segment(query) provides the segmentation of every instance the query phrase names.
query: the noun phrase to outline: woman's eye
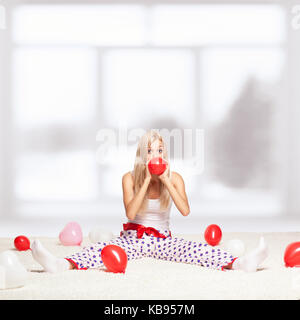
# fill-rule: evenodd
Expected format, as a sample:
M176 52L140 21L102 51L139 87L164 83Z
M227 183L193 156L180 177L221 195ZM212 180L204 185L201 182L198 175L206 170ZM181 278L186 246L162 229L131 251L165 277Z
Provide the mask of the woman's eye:
M148 149L148 154L151 153L151 149Z
M161 149L159 149L159 152L162 153L164 151Z

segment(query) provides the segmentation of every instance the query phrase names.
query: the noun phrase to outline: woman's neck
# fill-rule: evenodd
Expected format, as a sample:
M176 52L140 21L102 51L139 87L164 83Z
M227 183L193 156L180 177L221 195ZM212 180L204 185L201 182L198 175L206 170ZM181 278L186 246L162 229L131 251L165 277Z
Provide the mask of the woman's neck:
M151 184L159 184L160 180L157 175L151 175L150 185Z
M149 185L151 188L159 188L160 182L159 180L154 179L152 180L151 178Z
M158 197L156 196L160 194L160 185L159 180L152 180L151 178L148 188L148 196L152 195L150 196L154 197L152 196Z

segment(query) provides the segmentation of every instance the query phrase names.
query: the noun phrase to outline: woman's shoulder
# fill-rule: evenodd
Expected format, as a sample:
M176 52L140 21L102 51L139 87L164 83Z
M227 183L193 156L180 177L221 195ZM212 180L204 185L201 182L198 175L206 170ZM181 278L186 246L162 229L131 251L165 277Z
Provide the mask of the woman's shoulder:
M172 177L172 178L176 179L180 179L181 178L182 180L182 177L179 173L175 171L171 171Z
M124 181L128 180L133 181L133 172L131 171L127 171L129 172L124 173L122 179Z
M170 172L172 173L171 177L172 181L172 183L176 184L181 183L183 182L183 178L182 177L178 172L174 171Z

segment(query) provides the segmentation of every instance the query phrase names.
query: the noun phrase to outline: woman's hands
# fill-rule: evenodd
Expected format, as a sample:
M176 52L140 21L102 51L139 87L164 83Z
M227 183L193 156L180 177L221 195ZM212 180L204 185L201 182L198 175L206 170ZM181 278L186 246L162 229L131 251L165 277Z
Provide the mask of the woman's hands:
M167 180L169 179L169 175L168 177L169 171L169 163L167 163L165 171L160 175L158 177L163 183Z
M168 175L169 171L169 163L167 163L166 168L166 170L160 175L158 175L158 178L163 182L164 182L169 179ZM148 165L151 159L149 159L145 165L146 174L145 179L146 179L150 181L152 177L152 174L150 173Z
M146 174L145 179L149 180L150 182L151 178L151 174L149 170L148 164L151 159L150 159L146 162L145 166Z

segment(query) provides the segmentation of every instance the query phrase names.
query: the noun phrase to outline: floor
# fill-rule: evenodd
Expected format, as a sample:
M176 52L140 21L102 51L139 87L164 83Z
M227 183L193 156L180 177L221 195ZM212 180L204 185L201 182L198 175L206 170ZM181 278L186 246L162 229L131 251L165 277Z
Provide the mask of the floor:
M222 300L226 299L243 300L255 299L262 300L300 300L300 268L285 268L283 257L286 246L292 242L299 241L300 233L286 232L282 233L224 232L222 240L219 246L223 249L226 242L234 237L240 239L246 244L246 253L253 249L258 243L259 237L263 235L269 248L269 254L259 267L258 271L249 273L239 270L230 270L222 271L185 263L146 258L128 261L127 267L124 274L117 274L109 272L105 269L74 270L60 272L55 274L44 272L41 267L33 258L30 250L21 252L14 249L11 238L0 238L0 251L10 250L17 255L21 263L27 268L28 278L24 286L19 288L0 290L0 300L23 299L35 300L45 299L74 300L78 299L125 300L129 299L142 300L147 299L159 301L166 299L185 300L200 300L213 299ZM47 249L56 256L62 257L82 249L77 246L69 247L61 245L56 237L52 238L42 237L39 239ZM187 240L203 242L203 234L182 236ZM91 245L89 239L85 238L82 246ZM226 224L222 227L226 230ZM27 227L23 230L28 231ZM173 234L174 237L179 235Z

